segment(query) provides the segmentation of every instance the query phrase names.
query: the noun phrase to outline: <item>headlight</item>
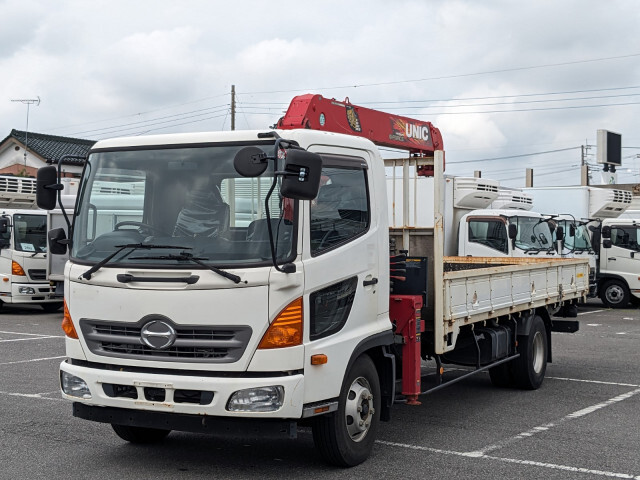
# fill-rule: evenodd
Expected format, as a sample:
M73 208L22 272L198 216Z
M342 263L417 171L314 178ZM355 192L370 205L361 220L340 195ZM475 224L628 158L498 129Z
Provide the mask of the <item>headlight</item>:
M61 371L60 376L61 387L64 393L70 396L86 399L91 399L91 394L88 386L84 380L80 378L63 371Z
M250 412L272 412L281 408L284 400L284 386L266 386L247 389L234 392L227 403L227 411Z
M30 287L19 287L18 290L20 294L31 295L35 295L36 292L35 292L34 288Z

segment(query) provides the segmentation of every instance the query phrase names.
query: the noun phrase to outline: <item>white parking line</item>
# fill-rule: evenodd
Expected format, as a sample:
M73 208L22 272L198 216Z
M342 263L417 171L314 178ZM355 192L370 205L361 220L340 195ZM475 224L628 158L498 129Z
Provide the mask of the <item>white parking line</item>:
M437 454L452 455L462 457L483 459L522 465L534 466L556 470L590 474L612 478L620 478L625 479L640 480L640 475L629 474L576 467L571 466L526 460L491 456L483 454L475 454L475 452L460 452L433 448L381 440L377 440L376 443L382 445L421 451Z
M640 385L634 384L614 382L600 381L596 380L578 379L562 377L545 376L545 379L557 380L566 381L587 383L596 384L616 386L638 388L640 388Z
M607 310L602 309L600 310L595 310L591 311L583 312L578 313L578 315L585 315L589 314L598 313L606 311Z
M4 395L11 396L26 398L41 399L55 401L66 401L65 399L61 398L56 398L46 397L42 395L49 395L47 394L26 394L0 391L0 395Z
M42 334L37 334L21 332L5 331L0 331L0 334L6 334L21 335L25 336L44 337L52 337L52 335ZM60 337L64 337L63 335L59 335Z
M473 452L469 452L469 456L483 456L490 452L503 448L521 440L538 434L559 426L571 420L577 419L601 409L625 400L640 393L640 388L639 388L612 398L600 403L590 406L569 414L563 417L557 421L534 427L529 430L503 440L491 445L486 446Z
M65 356L57 356L55 357L50 357L33 359L17 361L10 362L0 363L0 366L5 365L11 365L24 363L28 363L40 361L52 360L66 358Z
M18 342L23 341L28 341L45 339L56 338L64 338L64 336L39 336L41 337L29 338L10 339L6 340L0 340L0 343Z

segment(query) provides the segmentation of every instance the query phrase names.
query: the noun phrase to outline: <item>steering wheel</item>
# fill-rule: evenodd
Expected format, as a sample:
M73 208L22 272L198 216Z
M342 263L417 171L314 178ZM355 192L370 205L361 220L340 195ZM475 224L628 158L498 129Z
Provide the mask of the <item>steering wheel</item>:
M153 232L160 233L166 235L166 233L156 227L147 224L142 222L136 221L124 221L118 222L115 226L114 231L121 230L121 227L130 226L138 227L141 233L146 229L149 233Z

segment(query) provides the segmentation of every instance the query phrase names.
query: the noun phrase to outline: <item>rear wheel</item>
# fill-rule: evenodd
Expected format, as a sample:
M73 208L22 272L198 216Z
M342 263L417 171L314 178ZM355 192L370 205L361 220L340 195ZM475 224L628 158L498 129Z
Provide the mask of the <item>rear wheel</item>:
M518 336L518 348L520 356L512 362L512 370L515 383L519 388L533 390L539 388L543 381L546 370L547 362L548 348L546 327L541 317L536 314L532 321L530 332L528 336Z
M603 285L600 293L600 297L604 305L609 308L626 308L630 299L630 293L628 287L624 282L617 280L609 280Z
M53 313L58 311L62 308L63 304L63 302L56 302L54 303L46 303L40 304L41 308L46 312L49 313Z
M122 439L129 442L137 444L148 444L161 442L170 432L170 430L166 430L150 428L128 426L112 424L112 427L116 434Z
M346 376L339 399L338 410L333 414L318 417L313 424L313 437L315 445L324 459L329 463L337 466L348 467L358 465L367 459L371 452L376 435L380 416L381 406L379 377L375 366L369 356L365 355L358 358Z

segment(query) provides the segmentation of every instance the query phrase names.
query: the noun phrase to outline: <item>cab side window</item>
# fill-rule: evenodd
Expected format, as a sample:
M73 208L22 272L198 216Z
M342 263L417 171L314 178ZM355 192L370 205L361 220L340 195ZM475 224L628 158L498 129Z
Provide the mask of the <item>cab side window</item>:
M507 237L506 226L504 222L497 220L475 220L471 219L468 223L469 238L469 242L477 243L499 251L503 253L508 253L508 241Z
M318 195L311 205L311 254L315 256L333 248L347 243L363 234L368 230L370 222L370 213L366 169L356 167L324 166L320 189Z
M637 234L637 229L634 227L630 228L616 227L611 228L611 240L613 245L626 249L637 250L639 249Z

